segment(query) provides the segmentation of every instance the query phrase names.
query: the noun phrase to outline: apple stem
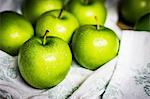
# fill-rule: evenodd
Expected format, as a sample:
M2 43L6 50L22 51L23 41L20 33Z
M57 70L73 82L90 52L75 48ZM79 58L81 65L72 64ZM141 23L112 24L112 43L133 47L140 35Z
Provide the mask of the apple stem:
M60 11L59 16L58 14L58 18L61 18L62 13L64 9L62 8Z
M98 31L100 28L100 24L99 24L97 16L95 16L96 23L97 29Z
M42 44L45 45L46 43L47 34L49 33L49 30L45 30L47 31L45 32Z

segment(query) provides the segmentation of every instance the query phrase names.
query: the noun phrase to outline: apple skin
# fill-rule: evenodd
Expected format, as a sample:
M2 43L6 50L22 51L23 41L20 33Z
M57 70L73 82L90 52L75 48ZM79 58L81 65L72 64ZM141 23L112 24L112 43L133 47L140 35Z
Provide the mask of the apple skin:
M2 50L13 56L16 56L18 53L20 46L21 46L34 35L34 31L32 26L30 22L26 20L23 16L16 13L17 12L8 11L4 11L6 12L1 12L0 15L0 50Z
M106 18L107 12L105 7L103 1L97 0L87 0L91 2L90 4L85 4L84 5L83 0L71 0L68 4L66 9L70 12L75 15L75 16L78 20L80 24L80 25L91 24L97 24L97 21L95 19L95 15L98 19L98 23L101 25L104 25Z
M69 42L73 33L79 26L78 20L70 13L64 10L62 13L60 18L58 18L59 14L60 14L60 10L52 10L54 11L50 11L45 13L37 20L36 27L36 35L40 37L42 37L43 36L45 31L48 30L51 32L47 35L50 36L55 36L60 38L67 42Z
M68 72L70 68L72 61L72 55L69 47L67 43L61 39L59 38L53 37L47 38L47 41L45 45L42 45L42 38L40 38L34 37L25 43L21 48L19 52L18 61L19 69L22 76L27 83L33 87L41 89L48 88L50 88L58 84L64 79Z
M90 25L83 25L77 30L76 31L73 36L72 43L72 50L75 58L80 65L84 67L89 69L94 70L98 68L102 65L109 61L110 60L117 55L118 50L119 46L119 40L115 33L111 30L107 28L100 26L99 28L101 29L96 29L96 26Z
M44 13L51 10L61 9L63 6L63 0L25 0L22 7L22 12L24 16L32 22L33 25L39 17L40 16Z
M134 30L141 31L149 31L150 33L150 13L149 13L145 15L140 18L136 23L134 28L136 29Z
M139 18L149 12L150 12L150 0L121 0L121 2L119 6L119 11L121 16L124 21L126 21L126 23L133 25L134 25L137 20L139 20Z

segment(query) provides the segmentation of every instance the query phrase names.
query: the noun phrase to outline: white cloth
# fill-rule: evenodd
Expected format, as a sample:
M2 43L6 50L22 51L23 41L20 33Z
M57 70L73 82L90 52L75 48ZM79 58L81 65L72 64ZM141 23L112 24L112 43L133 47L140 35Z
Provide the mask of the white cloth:
M116 69L114 74L109 84L103 97L103 99L150 99L150 32L145 32L131 31L127 30L129 31L123 31L122 39L121 44L118 60Z
M8 10L15 11L16 11L20 13L20 9L21 3L23 0L0 0L0 12L5 11L10 11Z
M116 69L117 57L115 58L109 62L105 64L105 65L98 69L89 77L84 82L78 89L78 90L73 93L70 98L71 99L95 99L101 95L105 90L105 88L108 82L113 74L115 67Z
M106 22L110 20L112 20L112 22L117 23L118 19L118 13L117 9L119 0L106 0L106 5L105 3L107 10L107 18Z

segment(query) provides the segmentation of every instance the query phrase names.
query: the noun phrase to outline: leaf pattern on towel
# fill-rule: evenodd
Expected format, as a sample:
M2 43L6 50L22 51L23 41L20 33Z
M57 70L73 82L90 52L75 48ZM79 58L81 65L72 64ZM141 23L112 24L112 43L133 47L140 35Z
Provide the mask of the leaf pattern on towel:
M0 56L0 80L10 81L10 77L12 79L16 79L17 78L19 74L18 73L17 66L13 64L18 64L16 62L18 61L14 58L6 56Z
M0 68L0 80L6 80L7 79L5 75L3 70Z
M136 76L134 76L136 84L139 85L141 85L143 87L143 91L145 91L146 95L150 96L150 63L146 64L148 65L142 67L142 68L137 70L137 72Z
M81 85L79 84L74 84L70 81L68 79L67 83L66 80L63 84L62 82L59 86L57 86L53 89L48 90L48 98L51 99L68 99L71 94ZM62 94L58 94L58 92L60 93Z
M0 99L12 99L14 98L10 95L12 94L10 94L4 90L1 90L0 88Z
M7 71L7 76L13 79L16 79L18 75L18 73L17 68L8 68Z
M144 88L145 91L148 96L150 96L150 85L145 85Z
M118 97L122 97L123 96L123 92L122 92L120 88L119 90L119 84L114 84L112 85L111 83L107 89L107 92L106 90L104 97L103 95L103 99L109 99L107 98L111 99L109 98L114 99L118 99Z

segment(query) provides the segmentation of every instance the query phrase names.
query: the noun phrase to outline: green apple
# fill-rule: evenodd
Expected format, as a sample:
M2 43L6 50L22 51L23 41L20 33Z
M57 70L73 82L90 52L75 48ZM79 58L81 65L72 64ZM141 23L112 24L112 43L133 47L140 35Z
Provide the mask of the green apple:
M23 2L22 11L23 15L27 18L34 24L39 17L40 16L44 13L51 10L61 9L63 6L63 1L61 0L25 0L24 4Z
M17 12L8 11L4 11L6 12L1 12L0 15L0 50L2 50L13 56L16 56L18 53L19 48L23 45L23 43L30 39L34 34L34 31L32 26L30 22L25 19L24 17L19 14L15 13Z
M58 84L64 79L68 72L70 68L72 61L72 55L69 47L67 43L61 39L56 37L52 37L46 38L44 35L44 39L42 38L35 37L26 42L21 48L19 52L18 61L19 69L22 76L27 83L33 87L41 89L46 88L50 88Z
M130 24L134 25L137 20L139 20L139 18L149 12L150 12L150 0L122 0L119 6L119 10L122 18L123 18L123 20Z
M94 70L96 69L110 60L117 55L118 50L119 46L119 40L115 33L111 30L102 26L88 25L83 25L77 30L76 31L73 36L72 43L72 50L75 58L80 65L84 67L89 69Z
M77 19L70 13L64 10L52 10L54 11L50 11L45 13L41 16L40 17L37 21L36 26L36 35L40 37L42 37L43 36L45 31L48 30L51 32L47 35L49 36L55 36L60 38L67 42L69 42L73 33L75 30L75 29L79 27L79 24Z
M140 18L136 23L134 28L136 29L134 30L143 31L150 31L150 13L149 13L145 15Z
M104 25L106 18L106 9L104 5L103 1L99 0L70 0L70 1L67 6L67 10L74 14L77 18L80 24L80 25L91 24L96 24L96 20L93 18L96 16L98 17L99 21L98 21L100 25Z

